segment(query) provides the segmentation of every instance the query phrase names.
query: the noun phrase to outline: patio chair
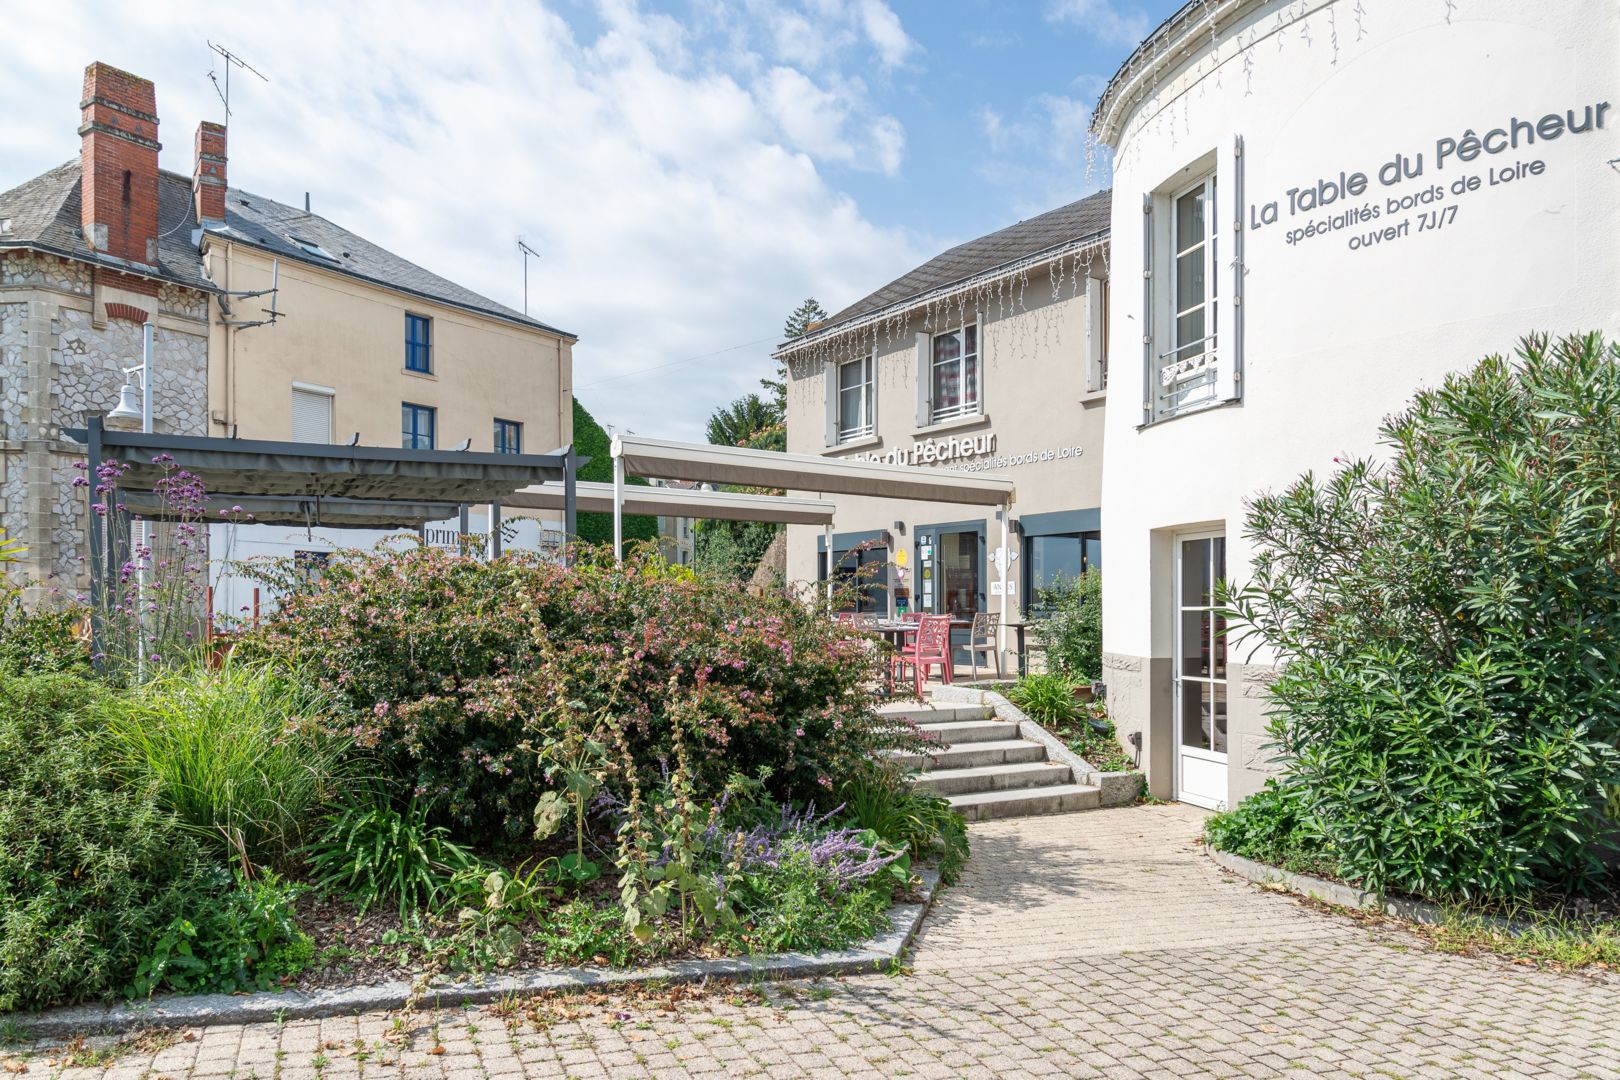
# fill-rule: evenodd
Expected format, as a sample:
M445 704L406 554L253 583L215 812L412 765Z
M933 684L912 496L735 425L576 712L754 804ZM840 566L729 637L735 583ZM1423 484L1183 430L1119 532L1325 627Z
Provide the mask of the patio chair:
M879 618L875 613L857 613L853 623L858 630L867 631L872 631L877 629Z
M835 622L842 626L855 627L857 624L857 617L855 613L847 612L839 612L834 615Z
M952 665L950 635L950 616L922 617L917 633L911 636L905 647L891 658L891 674L895 683L906 678L906 669L910 667L918 698L922 696L923 685L927 681L929 669L936 665L940 667L942 683L952 683Z
M990 658L993 658L997 680L1003 679L1002 659L998 641L997 615L987 612L979 612L974 615L966 648L969 653L973 679L978 680L979 653L986 653L986 669L990 666Z
M907 611L900 615L901 621L920 623L924 617L925 613L918 611Z

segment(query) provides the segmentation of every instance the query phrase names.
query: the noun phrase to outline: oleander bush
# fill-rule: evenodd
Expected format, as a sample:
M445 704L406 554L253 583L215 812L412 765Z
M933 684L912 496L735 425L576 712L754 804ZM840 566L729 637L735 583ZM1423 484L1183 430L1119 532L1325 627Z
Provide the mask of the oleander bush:
M1211 833L1217 844L1259 852L1273 842L1280 855L1314 842L1344 877L1377 888L1442 898L1502 901L1547 889L1578 889L1603 873L1601 857L1613 844L1620 799L1620 510L1620 348L1593 334L1563 338L1527 337L1512 360L1495 355L1427 390L1381 427L1386 458L1345 462L1326 479L1311 475L1251 502L1245 530L1253 545L1252 582L1230 592L1228 617L1239 642L1265 643L1281 661L1270 731L1289 771L1263 799L1242 805Z
M287 598L242 651L301 668L340 704L340 724L399 777L401 789L428 800L460 837L519 836L531 831L536 803L569 775L595 774L623 798L630 780L667 770L677 747L672 715L676 702L696 701L687 734L692 788L701 797L714 797L733 773L768 772L771 795L784 801L823 799L843 776L906 733L874 715L867 687L877 678L879 658L866 642L815 611L784 599L751 596L728 584L673 570L648 551L615 565L601 552L582 551L568 568L518 554L490 562L423 548L407 552L335 558L317 582Z

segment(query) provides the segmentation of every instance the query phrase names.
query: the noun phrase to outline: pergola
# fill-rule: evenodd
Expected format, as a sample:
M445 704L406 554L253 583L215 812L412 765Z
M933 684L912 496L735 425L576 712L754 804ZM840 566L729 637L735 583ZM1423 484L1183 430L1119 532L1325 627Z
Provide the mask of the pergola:
M623 514L629 498L640 497L644 489L626 487L625 476L816 492L822 495L850 495L999 507L1001 527L998 568L1004 579L1008 571L1009 520L1016 487L1011 479L999 475L918 468L820 456L667 441L628 434L614 434L611 445L613 465L612 501L615 557L622 558ZM1004 590L997 645L1004 651L1008 610ZM831 591L832 517L823 520L829 560L828 587ZM799 500L795 502L817 504L817 500Z
M830 525L836 508L827 501L687 488L625 485L619 505L624 513L646 515L775 523ZM565 493L561 484L551 482L522 489L507 498L504 505L524 509L556 510L562 507ZM615 486L607 483L579 482L576 486L576 504L579 510L613 513L615 508Z
M122 559L111 523L117 517L137 516L152 521L174 520L179 513L163 499L159 482L181 470L194 475L206 490L206 511L212 519L230 511L252 516L252 522L348 528L418 527L428 522L460 515L464 533L469 504L490 504L494 509L520 489L550 482L558 487L566 534L574 535L577 471L582 462L569 445L547 454L505 454L449 450L424 450L129 432L107 428L101 416L92 416L83 429L64 429L63 435L87 445L92 504L101 465L116 459L124 469L116 481L116 498L107 499L106 527L98 527L98 514L88 515L87 526L91 568L92 620L98 654L109 589L117 590Z

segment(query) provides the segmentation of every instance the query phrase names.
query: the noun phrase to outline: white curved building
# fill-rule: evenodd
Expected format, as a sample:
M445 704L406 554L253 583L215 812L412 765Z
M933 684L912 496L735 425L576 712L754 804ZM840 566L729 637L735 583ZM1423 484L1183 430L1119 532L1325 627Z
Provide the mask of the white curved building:
M1267 656L1226 655L1207 609L1210 577L1245 578L1250 555L1242 533L1245 497L1375 449L1377 424L1421 387L1491 352L1508 352L1526 331L1620 330L1620 2L1605 0L1199 0L1183 7L1148 38L1107 86L1094 115L1094 135L1113 150L1110 338L1112 406L1106 417L1102 511L1110 552L1105 594L1105 682L1121 736L1139 744L1153 793L1211 806L1229 805L1257 789L1271 768L1265 731Z

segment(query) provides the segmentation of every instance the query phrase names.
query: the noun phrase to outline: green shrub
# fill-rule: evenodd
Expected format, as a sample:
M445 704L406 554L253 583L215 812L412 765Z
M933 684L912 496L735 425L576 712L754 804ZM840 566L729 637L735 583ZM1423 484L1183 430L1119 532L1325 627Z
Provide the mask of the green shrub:
M363 911L387 902L397 904L402 915L433 905L457 874L477 864L467 850L450 841L445 827L428 825L426 804L413 800L403 814L385 800L348 806L331 815L323 832L305 851L315 883L321 888L339 892L358 902Z
M1204 831L1206 841L1214 848L1297 872L1337 874L1338 870L1324 839L1316 830L1307 811L1303 792L1298 786L1272 779L1233 810L1215 815L1206 821Z
M61 673L88 675L91 669L88 648L79 635L79 626L88 613L80 606L42 606L31 609L24 607L19 592L12 591L0 598L0 674L13 675Z
M1034 642L1044 650L1048 667L1053 672L1080 684L1089 684L1101 678L1102 637L1101 570L1092 567L1073 580L1061 580L1037 593L1035 607L1037 618L1031 625Z
M317 813L334 796L351 742L319 726L326 699L297 678L268 666L232 662L215 671L199 668L165 670L127 695L108 699L109 729L140 783L150 776L166 805L209 842L220 844L236 859L255 864L280 860L302 843Z
M1382 426L1388 462L1351 461L1323 482L1308 474L1283 491L1254 499L1247 517L1254 580L1229 598L1233 630L1269 647L1284 664L1273 689L1272 731L1310 831L1320 834L1344 876L1376 889L1397 889L1431 897L1503 900L1548 887L1576 887L1600 872L1600 856L1615 827L1605 816L1620 780L1620 713L1614 698L1620 675L1620 349L1591 335L1564 339L1526 338L1516 363L1496 355L1416 396L1411 406Z
M161 988L186 993L226 993L269 988L309 966L314 952L312 939L296 925L292 907L300 889L267 871L252 880L237 880L224 870L213 870L200 891L210 902L192 906L186 915L174 918L158 935L137 969L132 990L143 997Z
M0 679L0 1011L106 997L128 986L155 933L191 909L206 886L204 861L196 841L163 806L151 786L129 785L120 770L115 747L102 735L95 718L105 692L89 682L63 675Z
M1046 728L1059 728L1068 726L1077 717L1079 704L1075 698L1074 685L1068 678L1058 674L1031 674L1021 679L1007 690L1006 697L1033 721Z
M732 774L769 771L772 796L811 802L902 735L873 713L868 687L878 678L878 653L815 611L785 599L750 596L735 587L673 570L649 552L616 564L585 552L568 568L515 554L490 563L423 548L402 554L357 555L334 559L314 586L289 596L245 649L302 666L344 705L344 721L402 780L404 790L420 792L464 838L530 832L537 800L557 785L546 775L557 763L536 753L576 728L612 758L589 764L623 798L632 777L657 777L674 757L674 704L695 698L700 715L690 725L692 783L698 797L716 798Z
M1087 762L1102 771L1125 771L1137 767L1120 743L1105 706L1099 702L1082 702L1075 697L1075 684L1065 677L1052 674L1037 674L1024 677L1007 690L1008 699L1028 716L1066 744L1068 748Z

